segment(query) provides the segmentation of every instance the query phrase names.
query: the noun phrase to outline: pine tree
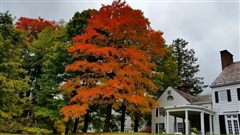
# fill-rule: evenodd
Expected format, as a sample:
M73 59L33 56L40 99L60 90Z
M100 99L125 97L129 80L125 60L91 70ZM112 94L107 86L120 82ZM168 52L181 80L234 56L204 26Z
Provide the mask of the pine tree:
M181 81L181 86L185 86L189 88L190 88L190 94L195 95L196 95L202 92L203 80L202 82L203 78L201 77L196 77L196 73L199 72L199 64L197 64L197 59L195 56L195 52L193 49L189 49L187 48L188 42L182 39L177 39L173 41L172 45L169 46L173 49L172 50L173 54L176 59L176 60L178 67L178 75L182 78Z
M80 13L78 12L75 13L71 20L67 23L66 27L68 35L70 39L76 36L76 35L80 35L84 33L85 29L88 25L88 19L91 18L91 14L97 12L97 10L93 9L87 9L89 10L85 10Z

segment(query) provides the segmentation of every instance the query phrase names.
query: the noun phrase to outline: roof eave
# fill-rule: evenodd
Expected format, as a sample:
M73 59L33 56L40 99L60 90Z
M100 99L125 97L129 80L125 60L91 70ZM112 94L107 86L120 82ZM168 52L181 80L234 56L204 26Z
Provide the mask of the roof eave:
M226 86L238 84L240 84L240 80L234 80L236 81L226 83L214 84L214 83L210 85L210 88L214 88Z

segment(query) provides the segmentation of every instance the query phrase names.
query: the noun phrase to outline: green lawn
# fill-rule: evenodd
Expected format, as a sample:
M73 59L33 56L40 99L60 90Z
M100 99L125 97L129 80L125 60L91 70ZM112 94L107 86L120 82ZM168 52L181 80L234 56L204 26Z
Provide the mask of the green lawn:
M118 132L120 133L91 133L77 134L68 134L71 135L159 135L159 134L145 133L138 133L140 132L134 133L122 133ZM0 135L24 135L22 134L12 134L4 133L0 133Z

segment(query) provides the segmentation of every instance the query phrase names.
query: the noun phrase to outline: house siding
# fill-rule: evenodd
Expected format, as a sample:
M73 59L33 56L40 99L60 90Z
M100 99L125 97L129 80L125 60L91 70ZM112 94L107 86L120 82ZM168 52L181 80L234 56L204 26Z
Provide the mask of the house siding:
M186 99L173 89L174 88L169 87L169 88L165 90L165 91L160 97L157 101L157 102L160 106L160 108L163 107L168 106L183 105L190 104ZM156 117L156 109L155 107L152 111L152 133L155 133L156 129L155 130L156 126L155 127L156 123L165 123L166 121L166 117L160 116ZM169 124L170 128L169 126L169 131L170 133L174 133L174 124ZM172 116L170 116L169 121L170 123L174 123L174 117ZM169 95L173 96L174 99L172 100L167 100L167 98ZM177 122L182 122L182 119L177 119ZM169 89L171 92L171 94L168 94ZM166 126L165 124L165 128L166 130Z
M232 101L230 102L222 102L216 103L214 99L213 101L213 110L216 111L216 112L221 114L225 112L225 113L234 111L238 111L240 110L239 106L240 108L240 101L238 100L237 93L237 89L238 87L239 89L240 85L235 85L231 86L227 86L218 88L213 88L213 98L215 97L215 93L216 91L227 90L229 89L231 94L231 97Z
M214 117L213 116L214 129L214 133L216 134L220 134L220 130L219 115L234 114L240 114L240 101L238 99L237 88L239 88L240 86L239 84L237 85L226 86L222 87L212 88L212 94L214 99L215 97L215 92L223 90L230 90L231 98L231 102L222 102L216 103L215 99L214 101L213 99L213 109L216 113Z
M213 128L214 134L220 134L219 120L219 116L218 115L214 115L213 118Z
M161 117L157 117L153 119L152 120L152 124L153 122L152 127L152 133L155 133L156 129L156 123L165 123L166 121L166 117L160 116ZM170 133L174 133L174 124L169 124L169 131ZM174 123L174 117L173 116L169 116L169 123ZM177 118L177 123L180 123L181 122L182 124L183 120L181 118ZM164 124L164 128L166 131L166 124ZM153 111L155 111L154 109Z
M168 106L183 105L189 104L189 102L177 92L173 89L170 87L166 90L165 91L157 101L157 102L160 106L161 107ZM171 97L172 95L174 99L172 100L167 100L168 94L169 89L171 92Z

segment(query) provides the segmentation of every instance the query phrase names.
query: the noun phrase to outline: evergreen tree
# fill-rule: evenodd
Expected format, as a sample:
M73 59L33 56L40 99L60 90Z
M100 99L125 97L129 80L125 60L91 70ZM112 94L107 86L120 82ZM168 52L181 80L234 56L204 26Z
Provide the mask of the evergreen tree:
M87 9L89 10L85 10L80 13L78 12L77 11L69 22L68 22L66 27L68 35L70 39L76 36L76 35L80 35L84 33L85 29L88 25L88 19L91 18L91 14L97 12L97 10L93 9Z
M188 42L182 39L177 39L173 41L172 45L169 46L173 49L172 50L173 54L176 59L176 60L178 67L178 75L181 76L181 86L185 86L190 88L190 94L195 95L196 95L202 92L203 80L202 82L203 78L201 77L197 77L195 76L196 74L199 70L199 65L195 63L197 63L197 58L193 55L195 55L195 51L193 49L189 49L187 48Z

